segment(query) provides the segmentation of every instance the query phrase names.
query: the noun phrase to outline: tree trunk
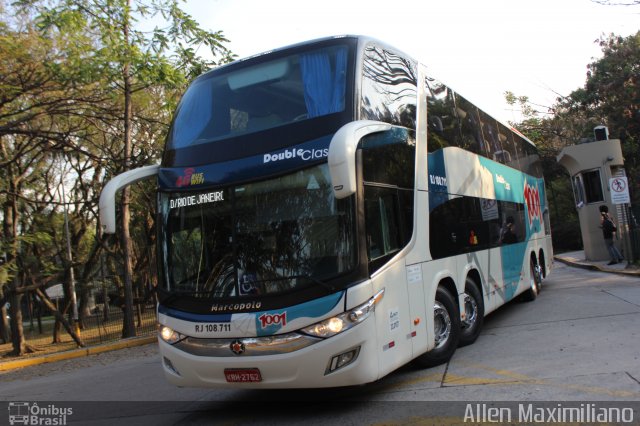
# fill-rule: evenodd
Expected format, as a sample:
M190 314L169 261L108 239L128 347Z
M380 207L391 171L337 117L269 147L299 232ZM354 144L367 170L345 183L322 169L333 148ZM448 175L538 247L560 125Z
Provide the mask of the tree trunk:
M46 294L39 288L35 290L38 295L41 299L45 305L52 313L55 317L58 322L61 323L67 332L69 334L79 347L86 347L80 336L76 334L71 325L66 319L65 316L58 311L55 306Z
M62 323L59 319L59 316L65 318L68 314L71 307L71 302L68 298L63 299L64 304L61 312L58 308L58 301L55 305L51 302L53 309L47 305L52 312L60 313L60 316L53 314L56 319L53 329L52 342L53 344L62 343L62 337L61 327Z
M2 303L2 306L0 308L0 340L4 343L8 343L10 340L10 332L9 334L10 327L9 322L7 318L8 312L5 306L5 303Z
M10 293L10 317L12 344L13 349L11 354L17 356L21 356L27 353L27 345L24 336L23 323L22 325L23 319L21 305L23 295L15 291L18 286L17 282L18 278L16 274Z
M132 246L130 234L130 189L127 187L122 190L122 242L124 261L124 295L125 303L123 327L123 337L132 337L136 335L133 314L133 287ZM124 100L124 170L128 171L130 167L132 130L131 126L132 116L132 101L131 97L132 93L130 69L130 63L125 59L123 66ZM127 7L123 25L123 31L127 50L129 50L129 8ZM126 3L130 6L130 0Z
M19 214L16 196L19 192L18 184L16 182L10 166L8 171L9 179L9 193L7 196L7 201L4 207L4 218L3 231L6 241L10 243L10 247L7 256L7 262L17 262L18 252L18 242L17 238L18 232L17 225L19 222ZM16 271L12 280L9 286L10 316L11 339L13 348L11 354L18 356L24 355L28 349L24 335L22 320L22 311L21 307L22 295L17 292L19 285L19 277Z
M4 291L3 287L6 282L6 273L4 279L0 280L0 339L4 345L4 343L9 343L10 339L10 332L9 334L10 327L8 319L8 311L6 307L6 303L8 300L8 298Z
M37 298L35 294L36 293L32 293L32 300L37 311L38 334L43 334L42 315L42 304Z

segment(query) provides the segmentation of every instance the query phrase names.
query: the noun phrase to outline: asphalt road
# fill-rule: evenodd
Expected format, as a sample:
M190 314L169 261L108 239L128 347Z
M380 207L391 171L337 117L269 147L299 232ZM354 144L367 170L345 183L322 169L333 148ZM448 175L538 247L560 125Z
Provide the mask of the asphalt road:
M505 407L501 414L508 414L509 406L534 403L541 407L580 406L584 409L614 404L635 409L633 424L640 424L640 278L577 269L556 262L553 273L548 277L537 300L530 303L513 302L487 317L481 336L474 345L459 349L448 364L433 369L422 369L409 365L370 385L327 390L262 391L175 388L164 381L156 345L149 345L0 374L0 401L29 401L58 414L66 407L74 409L65 419L66 424L306 424L358 424L376 425L452 423L479 419L474 415L487 412L477 401L488 401L491 407ZM0 410L0 425L8 419ZM473 408L473 417L469 418L469 405Z

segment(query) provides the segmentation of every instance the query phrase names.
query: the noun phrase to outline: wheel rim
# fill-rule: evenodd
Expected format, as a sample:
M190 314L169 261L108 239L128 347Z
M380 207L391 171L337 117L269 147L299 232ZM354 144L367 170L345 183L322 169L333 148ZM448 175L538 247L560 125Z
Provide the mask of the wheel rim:
M530 267L531 271L530 272L531 277L530 278L530 287L532 292L537 295L539 291L539 286L537 276L537 272L536 267L533 262L531 262Z
M464 295L465 318L462 323L463 328L469 328L473 326L476 322L478 317L478 308L476 300L468 294L466 292Z
M434 307L434 324L435 338L436 348L439 348L445 345L450 336L451 332L451 319L448 312L444 306L440 302L436 301Z

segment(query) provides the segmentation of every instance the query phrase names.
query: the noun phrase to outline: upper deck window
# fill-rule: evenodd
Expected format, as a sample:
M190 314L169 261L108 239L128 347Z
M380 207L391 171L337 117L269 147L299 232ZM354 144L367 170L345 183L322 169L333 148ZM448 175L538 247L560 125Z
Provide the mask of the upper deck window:
M362 119L382 121L413 129L416 128L417 82L417 65L413 60L374 44L369 44L364 50L364 55L362 67L362 85L360 107L360 114Z
M178 149L213 141L277 127L290 123L340 112L345 109L348 46L337 45L258 62L252 61L241 67L234 66L204 75L192 84L183 97L177 111L168 140L168 149Z

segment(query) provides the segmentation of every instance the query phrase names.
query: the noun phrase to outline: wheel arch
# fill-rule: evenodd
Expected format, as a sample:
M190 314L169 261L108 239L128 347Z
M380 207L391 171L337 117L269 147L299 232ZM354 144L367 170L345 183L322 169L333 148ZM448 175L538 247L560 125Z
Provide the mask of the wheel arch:
M457 287L453 278L449 277L445 277L440 280L436 289L437 292L437 287L441 287L445 288L449 292L456 302L459 309L460 305L459 298L459 293ZM435 298L435 292L434 294L434 300Z
M482 280L480 273L476 268L473 268L469 270L467 274L467 278L471 278L471 279L478 288L478 289L483 296L484 297L483 285ZM466 279L465 281L465 289L466 287Z

